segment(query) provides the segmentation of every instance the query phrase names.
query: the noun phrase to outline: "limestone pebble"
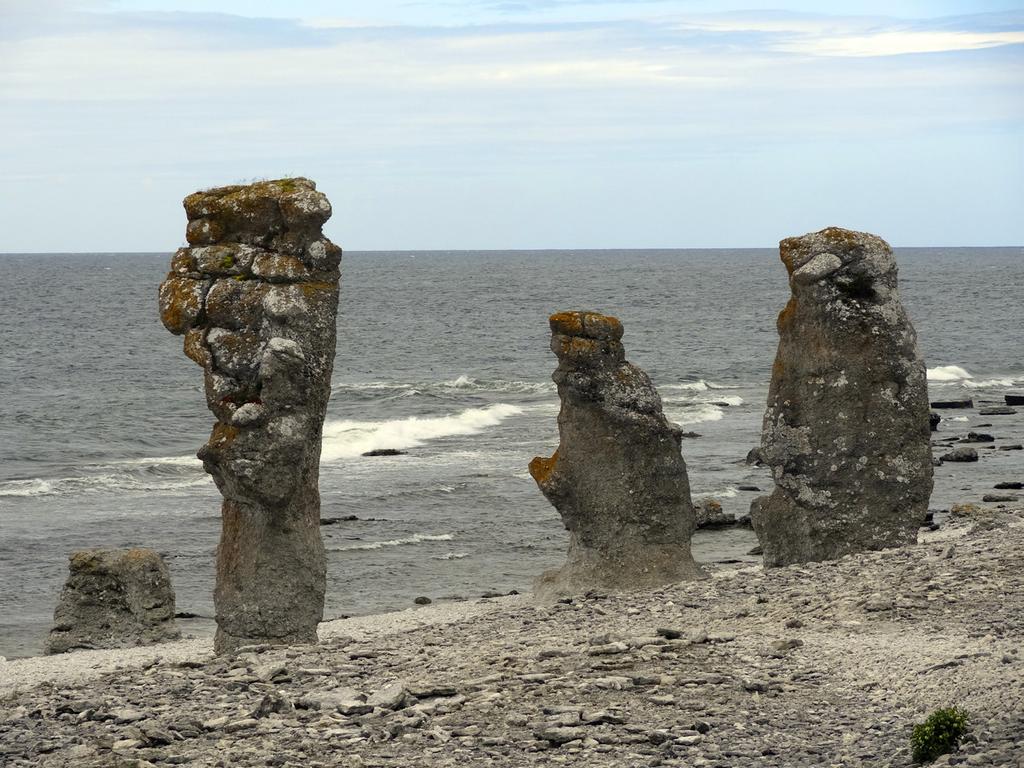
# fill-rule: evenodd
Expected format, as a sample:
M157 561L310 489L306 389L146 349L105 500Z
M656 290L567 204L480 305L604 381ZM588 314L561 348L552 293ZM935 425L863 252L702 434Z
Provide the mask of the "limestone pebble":
M1024 657L1024 521L1020 507L992 513L991 525L976 526L977 511L967 510L917 545L782 568L719 569L709 578L624 593L596 593L541 605L522 596L434 605L383 616L331 622L320 644L285 648L262 645L214 658L198 643L187 656L178 643L116 655L122 669L88 678L53 676L50 684L4 689L5 668L14 679L37 660L15 660L0 668L0 763L7 768L105 768L112 765L305 766L378 768L496 766L775 768L912 766L911 729L937 708L957 705L971 713L970 735L944 764L1009 768L1024 763ZM51 667L77 662L73 655L47 659Z
M318 473L323 420L329 396L335 346L341 250L322 235L321 227L331 214L331 204L309 179L294 178L215 188L185 198L188 245L172 257L171 270L159 291L160 316L169 331L184 336L184 353L203 368L207 404L217 419L208 442L198 453L222 494L223 531L218 549L215 600L217 624L216 648L220 653L255 643L287 644L315 642L324 604L325 558L319 531Z

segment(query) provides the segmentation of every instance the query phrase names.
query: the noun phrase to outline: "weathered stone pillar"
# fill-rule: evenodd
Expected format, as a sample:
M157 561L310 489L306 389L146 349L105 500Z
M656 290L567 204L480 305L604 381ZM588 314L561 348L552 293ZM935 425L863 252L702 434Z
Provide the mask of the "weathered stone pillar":
M771 495L754 500L750 513L768 566L832 559L851 553L912 543L925 516L932 487L929 411L925 366L917 348L917 337L898 296L896 264L889 244L870 234L832 228L780 242L780 255L788 271L792 297L777 319L780 341L774 365L762 435L761 456L772 471L776 487Z
M686 468L681 453L681 430L665 418L660 397L646 373L624 360L622 324L615 318L589 312L565 312L551 316L552 349L560 362L553 376L562 403L558 419L560 438L559 448L551 458L535 457L528 467L541 490L558 511L571 537L565 566L542 575L534 591L542 598L598 590L619 590L653 586L701 576L690 552L690 537L695 526Z
M325 588L325 555L319 529L318 473L323 421L328 400L335 347L341 250L322 235L321 228L331 214L330 203L309 179L295 178L207 190L185 198L188 247L178 250L159 294L162 323L173 333L184 334L184 353L204 368L207 405L218 419L208 442L198 454L223 496L223 525L217 563L215 650L223 652L251 643L315 643L322 614Z
M69 575L54 613L54 625L47 640L46 653L53 654L79 649L110 649L152 644L176 639L181 636L175 624L175 596L166 566L158 553L150 549L137 548L133 549L93 549L74 552L70 557Z

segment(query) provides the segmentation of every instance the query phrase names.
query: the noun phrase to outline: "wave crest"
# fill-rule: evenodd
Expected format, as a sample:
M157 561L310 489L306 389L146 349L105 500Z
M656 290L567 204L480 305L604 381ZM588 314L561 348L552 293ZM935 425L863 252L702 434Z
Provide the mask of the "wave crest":
M496 426L508 418L523 413L522 409L514 405L499 403L487 407L468 409L457 414L439 417L410 417L405 419L377 422L342 420L328 421L324 426L321 460L326 461L357 457L366 452L377 449L404 449L417 447L429 440L444 437L476 434L490 427Z
M927 369L927 380L935 382L955 382L964 380L973 379L973 375L965 369L959 366L950 365Z
M424 542L431 542L450 541L455 537L451 534L413 534L412 536L389 540L363 543L328 549L332 552L376 550L388 547L412 545Z

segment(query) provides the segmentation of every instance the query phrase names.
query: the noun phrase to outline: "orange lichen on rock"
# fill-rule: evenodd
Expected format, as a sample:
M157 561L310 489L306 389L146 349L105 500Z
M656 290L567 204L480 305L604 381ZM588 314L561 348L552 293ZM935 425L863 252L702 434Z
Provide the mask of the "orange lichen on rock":
M197 323L202 313L206 282L174 275L170 275L160 286L159 295L159 304L161 321L170 332L179 335L185 333Z
M582 311L559 312L550 316L549 323L552 333L568 336L600 340L617 340L621 339L623 332L622 324L617 318L594 312Z
M547 484L558 463L559 455L557 449L554 454L548 458L538 456L533 458L529 464L528 468L532 478L540 485L543 486Z
M583 313L579 312L559 312L550 316L549 321L550 328L553 333L572 336L581 335L583 331Z
M797 301L795 297L791 297L784 308L780 312L777 319L777 329L781 331L788 327L793 322L797 309Z
M186 197L187 238L192 247L178 251L159 293L161 318L170 331L185 334L183 353L203 368L206 401L217 420L207 443L197 453L223 496L224 529L218 551L215 648L219 653L252 643L314 642L323 612L326 561L319 533L318 450L321 441L335 348L341 249L324 237L321 226L331 213L330 203L311 180L298 178L219 187Z

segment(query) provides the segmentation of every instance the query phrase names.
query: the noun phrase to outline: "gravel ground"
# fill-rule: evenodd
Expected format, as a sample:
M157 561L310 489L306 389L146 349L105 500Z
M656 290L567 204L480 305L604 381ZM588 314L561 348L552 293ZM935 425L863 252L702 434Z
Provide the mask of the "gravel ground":
M7 766L463 766L471 765L680 766L910 766L910 728L936 708L957 705L971 713L971 731L958 752L940 759L938 765L1024 766L1024 509L966 508L917 546L768 571L752 567L654 591L592 596L544 606L520 597L439 606L324 625L321 645L283 649L254 648L231 657L211 657L207 641L188 641L122 652L86 652L0 664L0 765Z

